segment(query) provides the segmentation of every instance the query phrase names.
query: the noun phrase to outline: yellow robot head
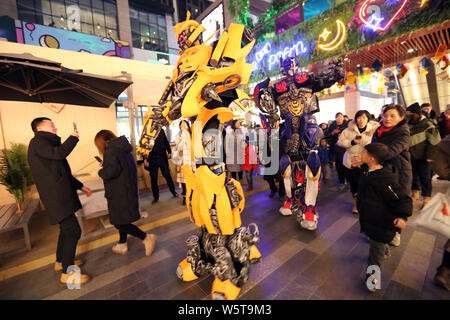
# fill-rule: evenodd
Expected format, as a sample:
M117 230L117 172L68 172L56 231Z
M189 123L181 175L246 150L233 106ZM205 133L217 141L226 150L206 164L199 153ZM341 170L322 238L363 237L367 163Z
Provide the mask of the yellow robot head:
M194 20L190 20L191 15L188 10L186 20L175 25L174 30L176 34L176 39L181 50L184 51L190 47L198 40L200 41L199 37L200 37L201 33L205 31L205 27Z

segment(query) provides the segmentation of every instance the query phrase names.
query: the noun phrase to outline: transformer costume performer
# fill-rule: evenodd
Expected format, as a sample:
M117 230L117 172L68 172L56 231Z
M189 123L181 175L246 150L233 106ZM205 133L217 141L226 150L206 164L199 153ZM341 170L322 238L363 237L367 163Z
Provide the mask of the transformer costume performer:
M317 150L319 143L318 138L319 128L313 113L319 112L318 99L314 93L329 87L336 83L344 80L345 75L342 60L335 61L328 65L328 70L317 75L305 72L299 73L296 58L289 57L284 60L280 59L280 71L286 76L270 85L269 78L255 86L253 97L259 109L263 124L275 129L281 117L285 122L285 129L280 140L284 146L284 153L280 160L280 171L284 179L287 196L286 202L280 210L282 215L295 215L302 228L309 230L316 230L318 225L318 213L316 201L320 187L321 168Z
M196 164L195 174L188 165L182 167L186 183L186 204L191 222L200 227L198 235L192 235L187 240L187 258L180 262L176 271L178 277L184 281L191 281L206 273L212 273L215 277L212 287L212 299L236 299L243 285L248 279L250 265L259 261L262 256L254 244L259 241L259 233L257 225L252 223L246 228L241 226L241 213L244 207L244 194L240 183L233 179L228 179L223 160L222 132L224 123L234 118L231 108L239 108L246 112L255 103L249 96L237 88L241 84L246 84L252 72L252 64L246 63L245 58L253 47L255 41L248 30L239 24L231 24L228 28L212 46L200 43L200 35L206 29L202 25L191 19L188 11L187 20L178 24L174 27L180 50L180 56L172 78L165 90L156 109L148 111L144 118L144 126L137 151L145 157L149 154L162 127L181 117L195 119L192 129L191 155Z

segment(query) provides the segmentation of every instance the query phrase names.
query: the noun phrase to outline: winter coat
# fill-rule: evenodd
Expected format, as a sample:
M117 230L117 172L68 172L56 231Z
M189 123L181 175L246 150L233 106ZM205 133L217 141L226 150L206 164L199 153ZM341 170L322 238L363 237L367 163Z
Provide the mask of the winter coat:
M172 153L172 158L171 156L172 161L176 166L176 173L177 171L176 181L179 183L185 183L183 172L181 169L182 166L186 165L190 166L193 171L195 171L195 166L191 156L191 137L189 133L183 130L176 136L175 141L176 145Z
M357 198L357 207L359 215L361 230L372 239L384 243L389 243L394 237L397 229L394 225L394 221L397 217L406 220L412 213L412 200L407 193L410 188L405 187L398 184L395 177L392 174L391 169L386 166L381 169L363 173L360 179Z
M137 170L134 158L131 153L132 147L124 135L111 141L110 141L104 153L103 162L103 167L98 173L103 180L105 189L105 196L107 200L110 220L111 224L116 225L123 225L131 223L140 219L138 195Z
M161 130L155 141L155 143L147 159L147 160L150 164L150 166L153 165L158 165L164 162L168 162L168 160L167 153L171 154L171 150L170 145L166 136L165 132L162 128ZM144 168L148 170L150 169L148 168Z
M377 129L373 136L372 142L377 142L385 144L389 147L389 153L385 162L384 160L384 165L391 167L392 173L396 175L398 179L398 183L405 188L409 188L412 184L412 168L410 158L409 147L410 135L409 128L405 120L403 120L389 131L383 132L380 137L380 128Z
M440 135L438 130L432 121L428 119L423 115L420 121L416 124L410 125L410 133L411 137L410 142L410 146L409 150L411 155L411 160L420 160L431 159L436 145L440 142Z
M319 146L318 149L318 154L320 159L321 165L324 165L330 163L331 161L330 153L329 148L328 146L324 147L323 146Z
M347 128L347 123L345 120L342 125L337 125L336 121L333 121L331 125L329 127L326 133L327 140L329 145L330 145L330 149L332 157L332 161L334 161L338 163L342 163L344 154L346 150L338 145L337 142L341 133ZM332 133L335 129L339 129L339 133L332 134Z
M241 128L234 130L230 128L226 130L225 145L226 158L227 162L227 167L229 172L238 172L242 171L242 165L244 162L244 155L245 149L244 145L246 133L245 129Z
M433 170L441 177L447 180L450 180L450 135L447 135L445 139L441 140L441 141L437 146L434 152L433 157Z
M252 145L248 145L245 149L245 153L244 158L245 160L243 165L242 166L243 171L251 172L252 168L254 172L258 172L257 157L254 148Z
M45 207L52 225L59 223L66 218L72 215L78 210L82 208L80 201L78 197L77 190L83 187L82 183L72 176L70 167L66 159L75 147L79 140L76 136L70 136L62 145L60 137L52 133L40 131L35 133L29 144L28 151L28 162L41 200Z
M439 130L441 138L443 139L448 135L450 134L450 118L446 118L445 114L443 113L439 119L438 122Z
M376 130L380 125L377 121L368 121L365 131L361 133L356 122L353 119L339 137L337 144L341 147L346 148L346 151L343 158L343 165L351 170L351 161L354 156L362 154L363 150L366 145L371 143L373 135ZM358 144L352 144L352 142L356 136L361 136L361 142Z

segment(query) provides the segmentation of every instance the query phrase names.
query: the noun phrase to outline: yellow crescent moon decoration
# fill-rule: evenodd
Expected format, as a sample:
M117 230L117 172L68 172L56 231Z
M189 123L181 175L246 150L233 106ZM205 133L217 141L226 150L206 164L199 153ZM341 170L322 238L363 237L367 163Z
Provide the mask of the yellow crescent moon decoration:
M337 32L336 36L331 42L324 44L320 44L319 43L318 48L325 51L330 51L334 50L340 46L343 42L345 40L346 32L345 24L340 20L336 20L337 28ZM326 27L319 37L319 38L322 37L325 41L327 37L329 33L330 32L327 33Z

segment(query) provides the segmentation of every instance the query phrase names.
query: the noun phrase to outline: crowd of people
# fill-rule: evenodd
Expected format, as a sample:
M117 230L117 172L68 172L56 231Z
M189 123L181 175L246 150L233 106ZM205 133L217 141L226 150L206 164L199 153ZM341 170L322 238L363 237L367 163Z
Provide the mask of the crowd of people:
M358 111L353 120L346 121L343 113L337 113L334 122L319 124L322 131L318 150L323 170L323 181L328 180L330 168L336 168L338 188L343 192L349 188L353 198L353 213L359 215L361 230L370 238L369 265L378 265L381 270L383 259L390 257L389 246L400 246L402 229L406 226L407 218L412 215L412 204L422 199L421 209L430 201L432 194L432 176L437 173L438 179L450 180L450 107L437 118L429 103L422 104L414 103L407 108L394 104L383 106L378 119L365 110ZM443 260L435 276L435 283L449 290L450 286L450 239L445 246Z
M412 213L413 202L423 198L422 208L429 202L432 195L432 175L437 174L440 179L450 180L450 107L438 117L433 112L430 104L414 103L407 108L394 104L384 106L378 118L364 110L357 111L353 120L338 112L332 122L319 124L318 153L322 168L322 183L330 183L332 168L337 172L337 187L342 192L350 191L353 201L352 213L359 216L361 229L369 238L370 246L368 263L382 268L383 260L390 256L389 246L399 246L401 242L401 233ZM82 207L77 194L78 189L90 196L92 192L73 176L66 158L72 151L80 139L75 124L73 134L62 144L54 124L49 118L37 118L30 124L35 135L29 145L28 160L41 199L49 215L51 224L59 224L60 228L55 266L55 271L62 271L60 281L66 284L73 271L70 267L83 265L83 261L75 259L76 247L82 232L74 213ZM119 231L119 242L114 245L112 251L118 254L127 254L127 235L141 239L147 256L154 250L156 239L155 234L147 234L134 224L141 216L139 210L136 162L132 155L132 147L124 136L117 137L110 130L100 130L95 137L94 142L102 159L98 175L103 179L111 224ZM260 173L269 185L271 199L278 192L279 199L283 200L290 195L291 188L280 171L267 173L260 169L269 166L261 159L257 134L251 137L239 120L233 120L223 131L223 154L228 176L238 180L246 179L248 192L253 190L253 176ZM179 124L180 132L175 138L175 146L172 151L163 129L159 134L152 151L144 163L145 170L149 170L154 203L159 202L158 173L159 168L173 196L178 197L170 172L168 160L172 159L176 172L176 182L181 185L183 199L182 204L186 204L186 187L182 166L189 165L195 172L195 165L191 155L191 133L189 120L182 120ZM450 241L448 241L442 263L435 277L435 282L448 290L450 286ZM278 150L268 147L269 156L278 152L281 158L282 142ZM80 274L80 284L89 281L89 275ZM269 131L258 126L265 134L270 135ZM283 129L278 120L277 128Z

